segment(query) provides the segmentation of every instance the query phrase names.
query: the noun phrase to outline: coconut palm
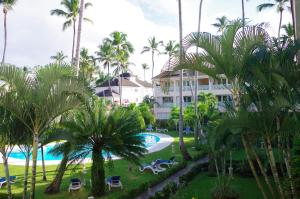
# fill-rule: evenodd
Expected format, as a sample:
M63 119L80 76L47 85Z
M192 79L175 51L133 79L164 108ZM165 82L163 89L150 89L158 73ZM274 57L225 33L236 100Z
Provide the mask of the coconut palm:
M180 102L179 106L180 110L179 115L179 144L180 150L184 159L187 160L191 160L191 157L186 148L184 143L183 136L183 70L180 70L180 94L179 98L180 98L179 102ZM183 35L182 24L182 13L181 0L178 0L178 6L179 24L179 38L180 44L179 42L180 47L179 52L179 63L182 63L184 58L183 45L183 40L182 33Z
M1 63L4 64L5 62L6 51L7 45L7 17L8 11L12 9L15 4L16 4L17 0L0 0L0 5L1 3L3 7L4 21L4 43L3 54Z
M66 18L66 20L63 24L63 31L72 26L73 30L73 34L72 51L71 62L73 62L75 51L74 53L75 48L76 30L76 24L78 19L79 9L79 0L62 0L61 3L61 5L67 10L57 9L51 10L51 15L61 16L65 18ZM86 8L93 5L90 3L86 3L85 5L85 9ZM85 18L83 19L86 21L92 22L90 21L92 20Z
M104 40L102 44L98 47L99 49L96 53L97 58L102 64L103 62L104 69L107 68L107 73L108 77L110 77L110 68L114 61L115 61L114 52L113 46L111 41L106 41ZM109 78L108 83L109 87L110 91L111 91L111 83ZM114 99L113 100L114 102Z
M56 53L56 55L50 57L50 59L54 60L56 64L60 65L65 63L65 59L69 56L67 56L62 52L64 51L60 51Z
M127 40L127 34L120 32L116 31L112 33L111 32L110 37L104 39L105 42L109 42L112 44L113 48L114 62L114 66L116 66L115 74L119 76L120 83L119 84L120 106L122 103L122 79L121 74L127 66L125 66L129 63L128 60L130 56L134 51L133 45Z
M169 64L169 68L171 64L170 65L171 60L174 56L178 55L179 51L179 44L175 43L177 42L173 40L169 40L171 41L168 41L168 43L164 45L164 52L162 52L162 54L166 54L168 56Z
M4 66L0 68L0 79L6 84L7 89L1 91L0 104L12 113L16 117L23 122L26 127L33 133L32 170L31 191L30 198L34 199L35 197L36 169L38 145L40 136L44 133L53 121L62 114L80 105L80 101L87 92L84 83L74 78L74 73L71 67L67 66L62 66L51 64L37 70L34 77L23 71L23 70L13 66Z
M148 38L148 46L144 46L142 52L141 52L142 54L147 52L151 52L152 64L152 79L154 75L154 73L155 62L154 57L156 52L159 53L159 49L158 48L164 43L161 41L157 41L155 37L155 36Z
M290 23L287 24L282 26L283 30L284 28L285 34L284 33L283 38L287 38L289 41L293 41L294 39L294 28L292 24Z
M146 75L146 70L150 69L149 68L148 64L147 63L143 63L142 66L143 71L144 69L144 81L146 81L145 75L146 77L145 73Z
M290 1L288 0L272 0L275 2L273 3L264 3L257 6L257 10L260 12L266 9L273 8L275 7L280 16L278 32L278 38L280 38L280 32L282 25L282 21L283 13L285 10L289 10L291 8L289 7Z
M220 17L216 18L217 22L213 24L212 25L217 28L218 28L218 32L224 33L223 32L228 24L230 23L230 20L225 16Z
M109 161L111 153L132 162L137 163L139 162L139 157L142 156L145 151L142 138L138 135L141 129L141 125L139 117L136 111L121 107L116 107L111 110L108 109L104 101L100 101L96 99L91 99L87 102L85 110L76 112L72 121L63 123L64 127L78 136L81 141L74 150L73 158L85 158L92 152L91 183L91 193L95 196L102 196L105 191L105 175L104 162L105 158L104 151Z
M94 75L97 69L97 68L94 61L94 57L90 55L89 54L88 49L84 48L82 48L80 54L81 54L80 59L80 72L79 76L86 80L88 82L90 82L94 80L93 74Z

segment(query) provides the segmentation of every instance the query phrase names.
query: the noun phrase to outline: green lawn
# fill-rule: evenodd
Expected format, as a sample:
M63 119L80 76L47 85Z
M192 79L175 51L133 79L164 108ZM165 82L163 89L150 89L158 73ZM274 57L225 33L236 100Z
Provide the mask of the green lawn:
M211 191L214 186L216 181L216 177L209 177L208 178L207 173L202 173L198 175L188 184L188 186L181 189L177 192L175 197L173 198L176 199L211 199ZM234 177L232 184L233 188L240 194L240 198L243 199L262 199L262 197L254 179L255 178L248 178Z
M65 175L63 181L61 188L61 192L62 193L50 196L43 193L46 187L51 181L55 174L56 165L52 166L47 166L47 175L48 181L43 183L42 178L41 167L37 167L38 174L37 179L36 190L37 199L43 199L47 198L52 199L66 199L64 198L80 199L87 198L89 193L90 183L90 165L87 166L88 172L85 178L87 181L86 187L77 192L75 192L72 194L67 191L69 184L71 178L76 177L80 177L80 173L81 169L73 170L68 170ZM128 169L128 163L124 160L118 160L114 162L114 168L106 168L106 176L115 175L120 175L125 190L129 190L133 189L137 187L141 184L149 181L159 177L150 173L142 173L138 170L137 166L133 166L133 171L129 172ZM179 151L178 142L178 137L176 132L170 132L169 134L175 138L175 153L172 153L172 147L170 146L166 148L161 151L150 154L143 158L141 162L150 162L158 158L169 158L175 154L177 162L178 161L183 161ZM15 175L18 177L18 181L12 185L12 190L15 196L21 196L23 188L23 178L24 166L14 166L10 165L10 171L11 175ZM198 152L192 149L193 143L193 136L189 137L185 137L185 141L188 149L191 155L196 155ZM117 189L101 197L106 199L115 198L123 192ZM6 193L6 187L2 187L0 191L0 198L4 198L4 194ZM0 165L0 175L4 173L3 165Z

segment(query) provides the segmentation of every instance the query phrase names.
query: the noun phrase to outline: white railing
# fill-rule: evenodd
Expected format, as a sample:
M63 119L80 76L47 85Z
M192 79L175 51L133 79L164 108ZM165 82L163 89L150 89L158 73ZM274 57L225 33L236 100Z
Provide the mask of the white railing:
M209 90L209 85L198 85L198 90Z
M175 105L172 103L163 103L159 105L158 108L171 108Z

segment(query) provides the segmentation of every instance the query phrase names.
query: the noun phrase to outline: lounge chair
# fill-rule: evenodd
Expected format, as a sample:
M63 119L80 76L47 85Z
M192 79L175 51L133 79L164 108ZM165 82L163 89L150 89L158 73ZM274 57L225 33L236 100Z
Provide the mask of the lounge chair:
M183 132L187 135L191 134L191 130L189 126L187 126Z
M162 128L156 128L156 132L161 133L167 133L168 131L168 129L162 129L164 128L160 129Z
M80 179L76 178L72 178L74 179L71 179L71 182L69 188L69 192L73 191L78 190L80 189L82 185Z
M139 167L139 169L142 173L143 172L147 170L149 170L153 172L153 174L157 174L161 172L163 172L167 169L163 168L160 168L159 165L158 165L154 163L155 164L141 164L143 165Z
M0 189L5 183L6 185L6 178L5 177L1 177L0 180Z
M123 186L120 179L122 177L118 176L111 176L113 177L109 177L106 181L106 183L108 186L109 191L112 189L110 188L117 187L121 187L119 188L123 189Z
M157 166L158 165L159 168L163 168L160 166L165 165L169 167L173 167L172 166L179 163L177 162L175 162L175 157L173 156L168 160L158 159L154 162Z
M13 184L16 182L17 178L16 176L10 176L9 179L10 183Z
M146 129L146 131L151 131L152 133L153 129L153 127L150 123Z

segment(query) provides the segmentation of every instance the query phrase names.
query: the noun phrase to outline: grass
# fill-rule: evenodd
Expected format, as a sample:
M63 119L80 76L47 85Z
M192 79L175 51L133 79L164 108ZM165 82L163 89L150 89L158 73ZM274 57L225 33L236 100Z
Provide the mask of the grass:
M78 199L84 199L88 197L90 188L90 166L92 165L87 165L87 173L85 177L86 182L86 186L78 192L68 193L68 189L69 183L71 178L78 177L80 178L81 168L67 170L64 176L61 187L61 193L53 195L48 195L44 194L44 190L51 181L55 175L56 165L51 166L46 166L48 182L42 182L42 169L39 165L37 168L36 197L38 199L63 199L67 198ZM120 175L124 187L123 191L130 190L136 188L141 184L160 177L151 173L142 173L139 171L137 166L133 165L133 170L129 173L128 168L129 163L124 160L116 160L113 164L113 169L107 165L105 172L107 176L116 175ZM167 133L175 138L174 145L175 143L175 153L172 153L172 145L158 152L152 153L147 155L141 159L141 162L147 162L149 163L158 158L168 159L172 156L176 156L176 161L183 161L179 149L178 140L178 136L176 132ZM17 176L18 180L16 183L12 185L12 192L17 198L22 196L23 186L23 180L24 166L16 166L10 165L10 174ZM185 137L185 142L188 149L191 155L196 155L198 152L192 149L193 143L193 136L189 137ZM116 189L111 192L107 192L107 194L100 199L109 199L116 198L121 195L122 191L118 189ZM4 198L4 194L6 193L6 187L3 187L0 191L0 198ZM3 165L0 164L0 169L2 175L4 171ZM30 189L30 181L29 185L28 189Z
M217 179L217 177L209 177L206 173L202 173L198 175L188 184L188 186L181 189L177 192L174 198L175 199L211 199L211 191L215 185L215 183ZM236 192L237 191L240 195L240 199L261 199L263 198L258 188L254 179L255 178L247 178L235 177L232 181L232 186Z

